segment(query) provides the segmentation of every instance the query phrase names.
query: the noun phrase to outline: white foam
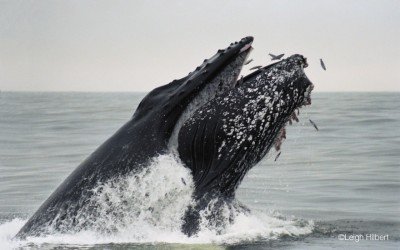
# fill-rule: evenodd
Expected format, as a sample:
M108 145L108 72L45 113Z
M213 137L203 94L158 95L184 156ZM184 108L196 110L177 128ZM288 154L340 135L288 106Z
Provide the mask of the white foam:
M13 238L20 228L25 224L26 220L20 219L21 218L16 218L10 221L4 222L0 225L0 246L4 249L14 249L24 244L18 241L14 240L13 239Z
M300 222L294 219L286 219L275 214L253 212L246 214L236 214L235 223L228 225L219 235L214 228L201 223L201 230L196 237L189 238L180 231L182 217L187 207L192 201L191 197L193 188L193 184L190 172L185 168L172 156L164 155L156 158L151 167L144 171L124 178L103 184L96 190L96 194L92 200L98 202L101 215L93 221L92 228L87 228L78 232L56 233L41 237L29 237L25 240L12 239L26 221L19 218L0 224L0 246L5 249L10 249L27 246L40 246L44 244L83 246L114 243L153 243L212 244L234 244L239 242L263 239L275 239L285 235L298 235L311 233L313 226L312 222Z

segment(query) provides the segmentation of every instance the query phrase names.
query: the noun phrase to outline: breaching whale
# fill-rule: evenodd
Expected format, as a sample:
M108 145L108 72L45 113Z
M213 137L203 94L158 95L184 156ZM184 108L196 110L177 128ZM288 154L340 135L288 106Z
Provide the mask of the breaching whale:
M247 210L234 200L235 191L248 170L263 158L272 145L279 146L284 134L284 125L292 119L296 109L310 102L310 94L313 84L306 78L303 68L307 66L306 59L298 54L258 70L238 81L241 69L251 49L253 37L246 37L217 52L185 77L155 89L146 95L137 108L132 118L73 171L39 208L15 236L22 238L59 232L78 231L88 225L75 218L84 206L86 212L91 213L91 204L87 204L96 186L118 176L122 176L146 168L154 156L171 153L177 155L193 175L194 187L193 197L196 202L189 206L182 221L182 231L189 236L194 235L199 229L199 215L212 201L216 204L226 204L238 209ZM218 223L218 215L211 214L209 219Z

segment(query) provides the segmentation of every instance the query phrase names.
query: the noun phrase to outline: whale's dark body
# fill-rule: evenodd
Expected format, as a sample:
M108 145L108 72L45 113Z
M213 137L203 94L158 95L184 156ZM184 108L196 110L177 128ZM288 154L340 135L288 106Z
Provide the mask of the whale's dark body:
M117 176L123 176L131 172L145 168L153 157L173 151L181 158L183 163L192 171L195 186L194 197L198 202L188 209L183 221L182 230L188 235L194 235L199 229L199 214L211 199L217 198L223 203L233 201L235 190L248 170L266 154L295 109L302 105L311 84L306 78L302 70L306 60L300 56L294 56L283 65L275 64L257 71L246 77L240 87L236 83L241 68L250 50L253 37L245 37L240 42L232 43L226 50L220 50L212 57L187 76L151 91L140 103L132 118L83 162L71 174L52 194L41 206L18 233L17 237L33 236L51 233L49 229L60 231L80 230L86 225L75 218L83 206L87 206L90 213L90 206L86 204L96 186ZM281 110L276 110L276 104L284 99L288 101ZM243 112L243 108L252 105L250 113ZM231 133L228 128L234 128L240 124L239 130ZM274 120L268 125L266 119L274 115ZM271 79L283 74L283 78L278 81ZM238 138L239 133L247 139L243 142ZM237 121L231 120L240 117Z

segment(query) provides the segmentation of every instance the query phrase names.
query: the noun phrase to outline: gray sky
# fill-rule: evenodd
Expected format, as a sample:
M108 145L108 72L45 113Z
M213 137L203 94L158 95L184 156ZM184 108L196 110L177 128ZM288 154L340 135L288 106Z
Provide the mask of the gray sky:
M279 0L273 1L257 0L147 1L124 1L38 0L34 1L0 0L0 89L24 91L146 91L187 74L218 50L247 35L255 36L251 57L255 60L242 72L247 74L251 66L270 63L267 53L304 54L310 65L306 72L318 91L400 91L400 1L378 0L340 0L332 1L299 0L293 1ZM323 58L327 67L326 73L319 67L319 58Z

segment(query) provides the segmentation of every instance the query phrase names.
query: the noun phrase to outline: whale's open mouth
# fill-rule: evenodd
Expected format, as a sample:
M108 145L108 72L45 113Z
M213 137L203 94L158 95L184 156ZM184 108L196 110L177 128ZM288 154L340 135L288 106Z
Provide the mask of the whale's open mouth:
M265 94L279 101L285 101L289 103L288 110L275 110L276 113L284 113L282 120L284 124L276 134L274 145L276 150L280 150L281 145L286 136L286 131L285 126L295 121L298 122L297 116L301 107L311 104L311 92L314 86L306 77L304 70L308 65L306 58L300 55L294 55L273 64L262 67L246 76L239 77L241 71L252 48L251 46L252 40L242 46L238 53L217 70L200 91L198 91L178 120L170 140L175 145L177 145L177 139L179 131L183 124L192 117L195 112L205 105L218 97L225 96L230 92L236 89L244 89L249 86L255 81L259 81L258 85L263 85ZM205 60L205 63L212 61L215 56L209 60ZM210 109L204 112L212 112ZM233 46L238 43L234 43L230 45ZM201 65L200 69L205 66ZM287 113L289 109L291 113Z
M232 194L248 170L263 158L273 146L279 151L282 142L286 135L285 125L298 120L297 111L302 107L311 103L310 94L314 86L306 76L304 70L308 65L305 57L296 54L273 64L262 67L247 76L238 78L240 71L250 50L250 44L244 44L233 57L225 61L222 67L218 68L201 89L196 94L180 117L173 136L177 137L176 144L180 159L193 171L194 179L198 189L214 187L219 192Z

